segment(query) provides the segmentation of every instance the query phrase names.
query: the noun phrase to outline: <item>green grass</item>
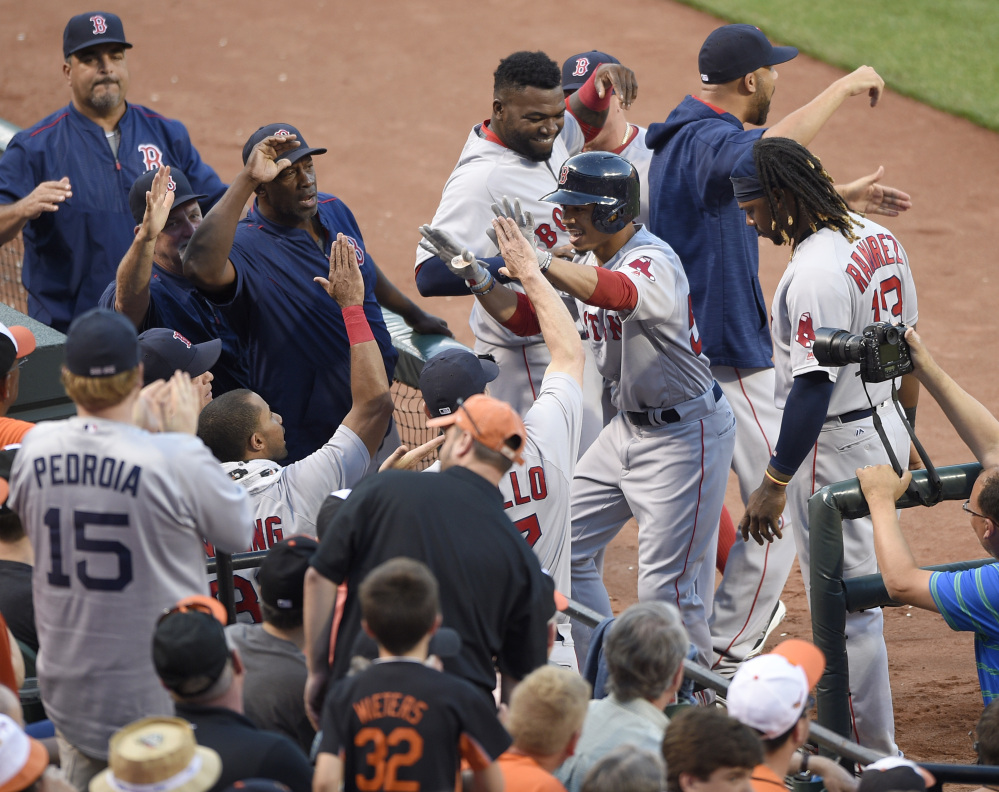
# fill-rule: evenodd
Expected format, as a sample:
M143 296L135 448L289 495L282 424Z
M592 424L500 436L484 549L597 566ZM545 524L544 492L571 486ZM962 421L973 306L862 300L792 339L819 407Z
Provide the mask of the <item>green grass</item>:
M864 63L875 67L891 89L999 132L999 0L779 0L769 0L765 4L743 0L679 0L686 4L732 22L747 22L762 28L773 41L798 47L800 51L849 71Z

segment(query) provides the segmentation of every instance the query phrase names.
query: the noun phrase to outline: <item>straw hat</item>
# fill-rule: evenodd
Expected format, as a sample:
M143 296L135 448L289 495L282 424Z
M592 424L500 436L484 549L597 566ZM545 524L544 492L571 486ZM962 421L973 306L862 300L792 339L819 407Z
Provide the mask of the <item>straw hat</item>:
M135 721L114 734L109 741L109 767L91 780L88 792L207 792L221 776L221 759L215 751L196 744L192 726L182 718L152 717Z

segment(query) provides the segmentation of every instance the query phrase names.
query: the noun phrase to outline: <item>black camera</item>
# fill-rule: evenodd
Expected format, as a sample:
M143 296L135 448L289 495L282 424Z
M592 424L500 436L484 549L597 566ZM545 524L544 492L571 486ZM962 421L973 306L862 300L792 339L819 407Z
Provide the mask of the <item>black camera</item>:
M833 328L820 328L816 330L812 350L817 361L824 366L842 366L857 362L860 366L860 377L865 382L874 383L887 381L914 371L908 345L903 338L907 328L904 324L893 325L886 322L879 322L867 326L861 335L854 335L845 330Z

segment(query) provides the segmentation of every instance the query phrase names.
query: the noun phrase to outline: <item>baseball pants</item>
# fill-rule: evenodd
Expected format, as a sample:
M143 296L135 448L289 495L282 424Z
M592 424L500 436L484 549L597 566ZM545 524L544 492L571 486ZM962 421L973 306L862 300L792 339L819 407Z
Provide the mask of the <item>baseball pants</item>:
M855 477L855 470L866 465L889 464L888 456L874 427L872 418L846 423L833 418L825 423L813 451L806 459L787 489L787 508L795 528L795 537L806 593L810 590L810 552L807 517L807 501L810 496L825 486ZM880 608L846 615L846 642L850 675L851 709L854 721L854 737L861 745L887 755L896 755L893 710L889 678L887 652L883 636L883 615ZM843 521L844 543L844 578L876 573L878 569L874 548L872 523L869 518ZM878 408L885 431L898 459L904 464L908 459L909 438L890 401Z
M712 641L714 649L713 670L727 676L733 674L739 663L755 646L762 636L786 583L795 555L793 531L790 525L789 512L785 511L782 521L783 539L761 547L753 541L744 542L739 534L730 550L721 584L716 588L711 624ZM714 366L712 372L723 390L736 416L737 428L732 468L738 479L743 505L760 484L779 435L782 412L774 404L775 376L773 368L748 369ZM743 514L732 514L737 525Z
M572 595L575 600L609 617L613 611L601 576L605 547L633 515L639 524L638 573L638 600L664 600L677 606L702 664L707 665L712 652L708 620L712 608L717 531L735 439L735 417L723 395L717 402L710 393L675 407L682 417L679 422L658 427L633 426L622 412L612 419L577 465L572 487ZM591 631L576 621L572 630L580 665L585 661Z
M547 346L543 342L513 347L499 346L477 339L474 349L475 353L492 355L500 370L499 376L488 384L489 395L508 403L522 416L526 415L540 391L543 378L551 359ZM583 381L583 416L579 449L580 458L596 438L604 424L602 403L604 384L588 344L583 343L586 360Z

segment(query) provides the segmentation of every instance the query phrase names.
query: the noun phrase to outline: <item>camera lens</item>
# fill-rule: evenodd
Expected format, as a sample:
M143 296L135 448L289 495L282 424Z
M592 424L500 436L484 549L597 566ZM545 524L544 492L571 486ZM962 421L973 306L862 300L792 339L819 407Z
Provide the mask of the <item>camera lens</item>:
M854 363L859 363L861 358L861 350L865 340L862 336L852 334L845 330L833 328L820 328L816 330L812 350L819 364L825 366L842 366Z

